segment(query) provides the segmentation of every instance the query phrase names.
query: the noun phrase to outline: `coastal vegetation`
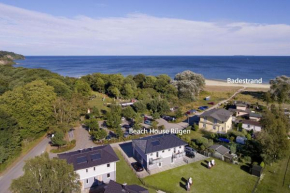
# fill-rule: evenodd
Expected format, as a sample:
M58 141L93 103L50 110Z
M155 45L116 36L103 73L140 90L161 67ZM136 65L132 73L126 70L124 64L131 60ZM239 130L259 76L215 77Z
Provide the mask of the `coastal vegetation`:
M14 60L21 60L26 58L22 55L14 53L15 52L0 51L0 65L11 65L15 64Z

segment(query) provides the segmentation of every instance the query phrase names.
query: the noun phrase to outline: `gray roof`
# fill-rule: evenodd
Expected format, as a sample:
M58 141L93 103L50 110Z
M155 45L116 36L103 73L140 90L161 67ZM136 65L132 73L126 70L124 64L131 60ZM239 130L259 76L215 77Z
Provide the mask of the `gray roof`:
M249 117L253 117L260 118L262 117L262 115L257 113L251 113L250 112Z
M245 124L257 126L262 126L259 122L250 120L242 120L242 123Z
M140 186L136 185L123 185L111 180L110 180L109 184L106 186L105 191L104 193L148 193L150 192L146 189Z
M202 114L201 113L200 117L211 117L220 121L223 121L224 122L228 120L232 114L231 112L225 109L221 108L217 109L213 109L206 111Z
M80 150L66 153L62 154L58 154L59 159L65 159L69 164L73 164L74 170L78 170L96 166L105 164L118 161L119 159L118 157L110 145L104 145L106 146L101 146Z
M138 139L132 140L132 144L133 143L140 148L140 150L144 152L146 154L163 150L183 145L186 145L187 143L180 139L176 136L172 134L162 134L160 135L156 135L142 138Z
M213 145L209 147L209 148L214 150L222 155L224 155L230 152L230 150L222 145L215 144L217 145Z

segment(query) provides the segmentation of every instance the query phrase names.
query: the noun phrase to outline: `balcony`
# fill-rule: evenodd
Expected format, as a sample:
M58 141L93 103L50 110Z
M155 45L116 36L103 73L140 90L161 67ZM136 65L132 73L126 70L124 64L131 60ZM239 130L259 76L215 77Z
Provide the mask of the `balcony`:
M185 156L185 152L180 152L178 153L173 153L172 157L173 155L173 159L174 158L184 157Z

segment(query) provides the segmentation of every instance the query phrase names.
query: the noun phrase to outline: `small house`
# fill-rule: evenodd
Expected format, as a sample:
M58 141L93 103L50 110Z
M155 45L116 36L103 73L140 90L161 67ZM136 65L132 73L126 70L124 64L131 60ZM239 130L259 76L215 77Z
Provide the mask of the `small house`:
M249 119L255 121L260 121L262 117L262 115L257 113L252 112L250 113L249 114Z
M208 96L203 99L207 101L210 100L210 96Z
M216 144L211 146L208 148L214 150L214 152L212 156L222 160L224 161L231 162L233 161L233 157L230 153L230 149L229 149L222 145Z
M253 130L255 132L261 132L262 126L259 122L251 120L243 120L242 123L242 128L249 131Z

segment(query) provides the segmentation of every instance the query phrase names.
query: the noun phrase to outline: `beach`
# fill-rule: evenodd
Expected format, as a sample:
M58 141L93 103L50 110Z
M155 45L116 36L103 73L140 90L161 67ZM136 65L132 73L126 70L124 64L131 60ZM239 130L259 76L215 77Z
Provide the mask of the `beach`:
M205 80L206 86L219 86L236 87L240 87L255 88L268 89L270 88L270 84L243 84L227 83L226 81L218 80L211 80L207 79Z

